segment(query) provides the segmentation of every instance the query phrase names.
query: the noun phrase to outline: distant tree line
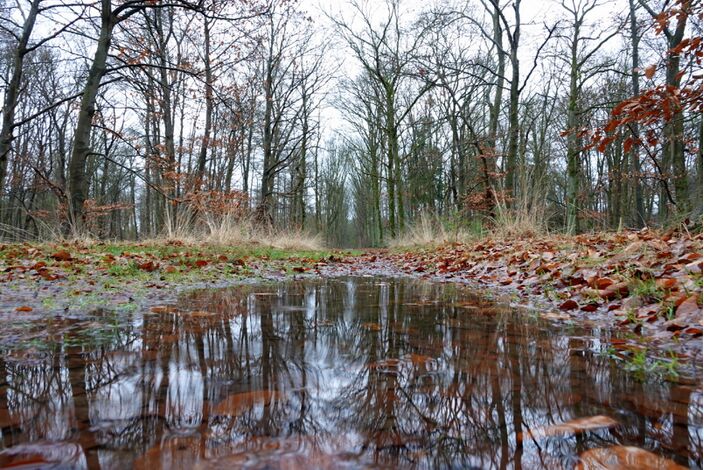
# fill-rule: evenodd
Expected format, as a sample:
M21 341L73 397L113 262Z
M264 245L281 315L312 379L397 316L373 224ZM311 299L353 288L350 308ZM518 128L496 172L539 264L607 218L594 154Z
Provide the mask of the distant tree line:
M83 2L60 0L0 0L0 74L3 92L0 138L0 237L25 238L89 233L102 238L135 239L199 229L201 217L212 216L249 218L273 227L319 232L331 245L377 245L404 232L424 212L457 224L491 224L497 212L544 209L551 227L569 232L674 223L688 217L700 223L702 199L701 0L618 0L620 14L603 14L609 5L599 0L555 0L543 24L527 23L521 0L472 0L429 3L420 11L409 11L404 1L353 2L314 18L293 0L99 0ZM347 123L333 131L325 121L332 107Z

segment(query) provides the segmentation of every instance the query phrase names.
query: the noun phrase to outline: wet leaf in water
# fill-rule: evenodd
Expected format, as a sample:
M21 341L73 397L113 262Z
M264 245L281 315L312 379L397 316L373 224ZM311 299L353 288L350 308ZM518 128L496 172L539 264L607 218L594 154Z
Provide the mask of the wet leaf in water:
M158 306L154 306L149 309L153 313L161 314L170 313L175 313L176 311L175 307L166 305L162 305Z
M269 390L257 390L252 391L237 393L229 396L217 404L213 409L213 413L217 415L236 416L258 404L262 404L267 407L273 401L282 399L285 395L281 392Z
M531 438L538 439L547 437L562 436L567 437L598 429L606 428L610 428L618 425L619 423L610 417L601 415L579 418L562 423L543 427L538 427L528 430L523 436L519 434L518 439L519 441L526 438Z
M670 470L680 470L686 468L646 450L635 447L625 446L613 446L606 448L598 448L589 450L580 454L580 462L576 465L576 470L640 470L647 469Z
M0 452L0 468L42 469L49 468L87 468L86 458L80 445L72 443L37 442L30 444L21 444Z
M211 317L219 314L214 312L202 311L191 311L186 313L192 317Z
M429 356L425 355L417 354L413 353L408 356L408 358L412 364L419 366L420 365L424 366L425 365L433 361L433 358Z
M377 323L367 322L368 323L363 323L361 326L362 328L371 331L379 331L383 328L380 327L382 326Z
M176 437L168 440L162 444L151 448L134 461L134 466L135 470L191 470L195 468L199 468L202 443L200 439L195 437Z
M375 370L396 370L399 366L401 362L398 358L389 358L388 359L384 359L367 364L367 368Z
M570 320L571 318L568 314L551 312L543 312L545 313L540 313L540 317L549 320Z

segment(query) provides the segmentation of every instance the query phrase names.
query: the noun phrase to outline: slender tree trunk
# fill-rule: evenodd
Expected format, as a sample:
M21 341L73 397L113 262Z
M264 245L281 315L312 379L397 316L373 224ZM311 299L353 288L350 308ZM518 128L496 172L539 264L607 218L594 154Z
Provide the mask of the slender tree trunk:
M578 61L578 46L579 40L580 22L576 18L571 45L571 57L570 88L567 115L567 130L568 134L567 139L567 192L566 197L567 215L567 219L566 223L568 232L574 234L580 231L578 212L579 168L580 148L578 136L578 112L577 108L579 96L578 77L579 72Z
M631 150L632 172L633 170L632 180L633 190L635 201L634 211L631 217L631 222L634 226L639 228L645 225L646 221L646 216L644 207L643 190L641 182L641 167L639 145L634 145ZM638 68L640 64L639 57L639 32L637 22L635 7L635 0L629 0L631 35L632 59L632 71L631 75L632 89L633 96L640 95L639 79ZM633 137L637 139L640 133L638 124L635 122L632 128Z
M397 234L396 203L396 180L395 173L397 165L398 155L398 141L397 128L395 120L395 113L394 90L389 86L385 86L386 100L386 119L385 126L387 137L387 182L388 200L389 222L389 234L393 237Z
M161 94L161 114L164 127L164 149L166 154L167 174L162 175L167 187L166 198L176 198L178 185L175 146L175 135L173 119L172 90L168 72L167 39L165 35L163 22L164 18L162 9L154 9L155 21L159 51L159 83ZM176 207L168 200L164 200L164 213L167 217L166 221L170 224L169 230L176 228ZM169 32L173 26L173 19L169 17Z
M211 130L212 124L212 117L214 105L213 92L213 76L210 57L210 28L209 19L204 18L204 38L205 92L205 103L206 101L204 134L199 154L197 171L196 176L196 184L198 188L202 187L205 170Z
M515 198L517 186L515 177L519 143L519 87L520 73L518 51L520 36L520 0L516 0L513 6L515 17L515 25L511 40L511 47L510 56L512 71L510 94L509 129L509 138L505 169L506 173L505 188L509 197Z
M7 165L13 138L14 120L24 69L24 59L28 52L27 46L35 24L41 0L32 0L29 11L28 11L19 41L14 51L11 76L6 88L3 104L2 115L2 127L0 130L0 198L2 197L4 189L4 182L7 172Z

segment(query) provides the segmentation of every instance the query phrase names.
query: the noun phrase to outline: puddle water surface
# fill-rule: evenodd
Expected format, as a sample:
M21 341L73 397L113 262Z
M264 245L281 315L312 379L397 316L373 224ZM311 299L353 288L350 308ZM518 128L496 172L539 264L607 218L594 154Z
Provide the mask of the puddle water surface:
M393 279L352 278L306 281L191 292L176 304L133 313L97 312L89 323L49 320L33 323L34 344L5 349L0 367L0 423L4 450L0 454L0 465L25 468L166 469L223 468L591 468L702 467L702 391L698 379L671 382L638 376L604 353L623 343L607 330L574 326L487 303L461 287ZM84 330L92 325L102 333L86 341ZM36 329L47 331L43 344Z

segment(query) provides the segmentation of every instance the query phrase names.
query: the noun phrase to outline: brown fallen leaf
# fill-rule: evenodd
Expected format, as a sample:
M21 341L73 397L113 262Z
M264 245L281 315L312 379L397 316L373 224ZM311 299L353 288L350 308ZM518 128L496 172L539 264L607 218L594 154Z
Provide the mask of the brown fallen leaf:
M571 436L598 429L616 427L619 423L612 418L602 415L595 416L579 418L558 424L534 428L529 430L524 434L535 439L558 436ZM518 441L526 438L519 434Z
M575 301L571 299L568 299L559 306L560 310L567 311L577 309L580 305Z
M73 259L71 255L68 251L64 250L61 250L50 255L51 258L57 261L72 261Z
M281 392L270 390L257 390L232 394L220 402L214 407L213 412L216 415L235 416L239 416L245 411L259 404L263 404L265 406L269 406L274 401L282 399L285 395Z
M616 298L622 298L629 295L629 288L628 283L624 282L613 284L604 289L599 291L600 296L605 299L612 300Z
M361 327L370 331L380 331L382 326L377 323L368 322L362 324Z
M656 285L659 289L666 290L670 290L674 288L677 284L677 280L673 278L668 277L664 277L656 280Z
M575 470L638 470L647 469L670 470L681 470L686 468L672 461L648 451L640 448L628 446L611 446L613 447L591 449L580 454L580 462L576 465Z
M608 278L594 278L590 283L590 287L595 288L599 290L603 290L607 288L615 283L614 281Z
M149 261L147 262L141 263L136 266L140 269L144 271L151 272L155 271L159 267L158 263L154 263L153 261Z
M21 307L17 307L16 310L18 312L29 312L33 310L33 308L29 306L19 306Z
M172 306L163 305L159 306L154 306L149 309L153 313L161 314L168 313L173 313L177 310Z

